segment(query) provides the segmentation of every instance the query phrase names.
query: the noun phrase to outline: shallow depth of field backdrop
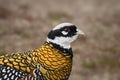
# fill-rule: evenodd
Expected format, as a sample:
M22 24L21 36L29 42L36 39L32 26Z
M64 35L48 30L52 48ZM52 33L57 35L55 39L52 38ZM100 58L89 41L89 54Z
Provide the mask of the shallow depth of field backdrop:
M80 39L80 38L75 41L72 45L73 46L74 58L72 73L69 80L120 80L120 0L0 0L0 55L7 53L15 52L19 51L21 52L31 50L40 47L46 38L46 36L50 29L51 29L56 25L62 22L71 22L77 25L77 27L84 31L86 35L87 39L86 41Z

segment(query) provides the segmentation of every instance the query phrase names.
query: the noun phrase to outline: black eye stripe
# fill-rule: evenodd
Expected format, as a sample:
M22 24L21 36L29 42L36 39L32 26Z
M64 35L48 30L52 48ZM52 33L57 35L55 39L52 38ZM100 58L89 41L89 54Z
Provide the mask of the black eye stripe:
M71 37L75 35L77 31L76 30L76 26L72 25L74 26L67 26L60 28L62 29L51 30L48 35L48 38L53 39L56 37L62 37L60 36L65 37ZM69 34L65 35L61 32L64 31L69 32L67 33Z

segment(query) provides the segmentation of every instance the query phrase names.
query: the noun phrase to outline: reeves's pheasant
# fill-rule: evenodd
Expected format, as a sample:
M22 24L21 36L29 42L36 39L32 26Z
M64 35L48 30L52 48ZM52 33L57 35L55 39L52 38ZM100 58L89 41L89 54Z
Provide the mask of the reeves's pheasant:
M68 80L69 76L71 72L72 64L72 59L73 55L72 50L70 43L74 41L78 36L80 33L80 35L84 35L84 33L78 29L77 28L74 24L68 23L63 23L58 25L54 28L48 33L47 38L45 42L40 48L30 51L21 53L21 52L14 53L8 54L1 56L0 57L0 80Z

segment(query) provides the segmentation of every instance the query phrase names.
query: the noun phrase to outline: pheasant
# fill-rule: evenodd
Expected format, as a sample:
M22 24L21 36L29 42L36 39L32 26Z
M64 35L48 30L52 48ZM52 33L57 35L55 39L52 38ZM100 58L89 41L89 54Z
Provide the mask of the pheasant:
M71 46L71 44L78 36L79 35L84 35L84 34L81 30L77 29L77 28L74 24L70 23L61 23L54 28L48 33L47 38L45 42L40 48L26 52L19 52L15 53L7 54L0 56L0 80L68 80L69 77L71 72L72 66L72 62L73 54Z

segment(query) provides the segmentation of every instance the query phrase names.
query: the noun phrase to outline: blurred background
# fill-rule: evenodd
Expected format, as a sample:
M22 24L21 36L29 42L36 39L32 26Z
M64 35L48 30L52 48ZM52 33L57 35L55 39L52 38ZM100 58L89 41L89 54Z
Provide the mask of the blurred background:
M120 0L0 0L0 55L7 53L15 52L19 51L21 52L28 51L33 49L38 48L44 43L47 34L53 27L62 22L69 22L73 23L79 28L83 31L85 32L87 40L85 42L84 39L78 39L72 44L73 48L74 56L74 61L73 66L72 73L69 80L120 80Z

